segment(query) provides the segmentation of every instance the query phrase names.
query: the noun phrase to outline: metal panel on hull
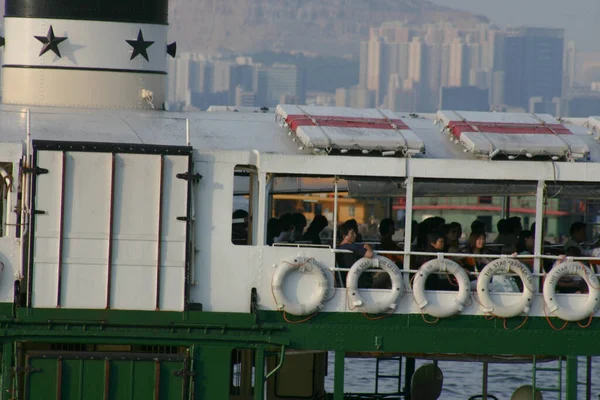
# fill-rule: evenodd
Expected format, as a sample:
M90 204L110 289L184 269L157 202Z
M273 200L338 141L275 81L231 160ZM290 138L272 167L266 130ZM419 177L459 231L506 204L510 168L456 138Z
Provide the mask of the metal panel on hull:
M33 241L31 303L33 307L42 308L54 307L99 309L108 308L134 310L163 310L182 311L185 305L186 253L188 202L188 181L176 176L189 171L189 154L172 154L155 151L150 154L142 149L112 149L120 152L101 151L97 148L80 151L66 151L70 147L65 144L65 150L56 149L36 150L36 166L47 171L36 176L34 205L36 212L33 227Z

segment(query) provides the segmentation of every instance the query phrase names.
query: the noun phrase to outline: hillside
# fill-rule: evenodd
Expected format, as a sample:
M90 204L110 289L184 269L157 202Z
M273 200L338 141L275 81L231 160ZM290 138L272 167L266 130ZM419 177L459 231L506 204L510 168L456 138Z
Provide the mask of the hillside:
M427 0L170 0L170 39L177 40L179 49L212 52L221 50L239 52L296 50L335 55L354 54L358 52L357 42L368 37L369 28L386 21L399 20L418 23L441 21L455 21L460 25L471 25L488 20L484 17L435 5Z

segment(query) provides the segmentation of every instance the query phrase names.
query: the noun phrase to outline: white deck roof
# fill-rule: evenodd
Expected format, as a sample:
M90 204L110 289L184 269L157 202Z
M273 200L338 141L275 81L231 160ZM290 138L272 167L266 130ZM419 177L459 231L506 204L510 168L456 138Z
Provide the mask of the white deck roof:
M33 139L72 141L138 143L162 145L186 145L186 119L189 119L189 133L191 145L200 152L225 151L247 151L256 149L260 152L285 155L311 155L311 151L299 149L299 143L293 142L288 134L289 130L276 121L274 113L210 112L180 112L104 110L30 107L31 135ZM440 127L434 125L435 115L430 114L416 115L395 112L393 115L402 120L410 130L425 146L425 153L414 156L418 158L475 160L477 155L463 151L462 146L449 140L446 133L441 132ZM600 129L600 117L591 117L587 119L564 119L556 123L563 123L579 141L590 149L590 162L600 162L600 141L597 136ZM27 120L25 107L6 105L0 105L0 142L21 142L25 141Z

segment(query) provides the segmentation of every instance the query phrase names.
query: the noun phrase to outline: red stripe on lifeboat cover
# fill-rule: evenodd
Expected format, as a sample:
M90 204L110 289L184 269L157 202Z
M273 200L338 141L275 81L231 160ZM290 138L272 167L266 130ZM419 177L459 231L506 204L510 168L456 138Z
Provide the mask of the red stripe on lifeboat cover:
M459 138L462 133L475 132L479 132L505 134L572 134L572 132L562 124L512 123L493 123L479 122L457 121L450 121L448 125L451 132L455 137Z
M291 130L294 131L299 127L304 126L321 126L330 127L353 128L380 129L410 129L402 120L398 119L372 118L351 117L337 116L321 116L299 115L288 115L286 121Z

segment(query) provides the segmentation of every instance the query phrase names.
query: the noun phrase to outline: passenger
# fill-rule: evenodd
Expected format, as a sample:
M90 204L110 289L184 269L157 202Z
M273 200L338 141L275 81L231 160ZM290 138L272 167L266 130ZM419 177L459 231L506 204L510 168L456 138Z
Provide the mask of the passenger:
M460 251L460 242L459 240L462 235L462 228L460 224L456 222L452 222L452 223L444 225L443 230L444 235L445 239L445 245L444 252L456 253Z
M402 251L402 250L393 239L396 229L395 222L391 219L387 218L382 220L379 226L379 232L381 237L380 241L379 250L396 251ZM391 255L385 255L394 261L402 262L402 258L395 257L396 255Z
M530 227L530 231L531 231L534 236L536 232L536 224L537 223L533 222ZM542 232L542 236L543 244L546 245L551 245L553 244L549 241L545 240L544 236L545 234L546 233Z
M275 218L270 218L267 224L267 245L272 246L275 241L275 237L276 239L280 234L281 236L282 229L281 222L279 219Z
M516 252L520 255L534 254L534 246L535 242L534 237L534 232L527 230L523 230L519 236L516 245Z
M476 220L471 223L470 230L471 228L471 234L474 233L481 234L485 235L487 233L487 229L484 221Z
M238 209L232 213L232 243L239 245L244 245L248 244L248 212L242 209Z
M348 220L343 224L355 230L356 234L356 240L357 242L361 242L363 241L363 237L362 235L359 231L359 227L357 222L355 219L352 219Z
M320 233L327 227L329 223L326 217L322 215L316 215L301 240L314 244L318 245L322 244L320 236Z
M497 292L519 292L519 286L513 277L504 275L495 275L492 279L490 291ZM465 253L472 254L486 254L486 235L479 233L472 233L469 237L468 243L464 250ZM479 272L491 261L486 257L470 257L468 256L462 260L462 266L470 272ZM475 290L477 278L475 275L470 275L472 290Z
M336 253L336 261L339 268L351 268L355 262L364 257L368 258L372 258L374 254L371 246L367 244L361 245L356 243L356 230L348 224L343 224L340 229L340 233L342 237L342 241L338 247L341 250L349 250L353 253ZM359 283L359 287L372 287L372 278L369 273L364 273L360 276ZM342 271L338 276L338 286L345 287L347 271Z
M509 220L505 219L500 219L497 224L498 234L494 242L496 244L502 245L501 252L504 254L510 254L516 252L517 237L511 229L511 224Z
M535 242L534 235L533 231L523 230L519 236L516 245L516 252L514 252L514 255L534 255L534 246ZM524 259L520 258L519 261L520 261L527 265L532 269L533 267L533 258L529 259L530 258Z
M421 222L418 227L417 248L421 250L425 250L428 246L428 234L434 231L440 232L445 224L445 220L440 217L430 217Z
M585 223L581 222L572 222L570 229L570 235L569 239L564 246L565 252L567 252L572 248L577 248L581 254L584 254L584 250L580 243L584 243L587 239L587 227Z
M486 237L485 233L474 232L469 235L467 244L463 251L464 253L471 254L485 254ZM466 269L472 272L478 272L489 263L489 258L473 257L468 257L468 256L462 260L462 266Z
M392 238L396 231L395 222L391 219L387 218L382 220L379 226L379 232L381 236L381 241L379 246L379 250L386 251L403 251ZM391 288L391 280L388 273L383 271L375 274L373 278L373 288ZM403 262L403 255L399 254L382 254L391 260L401 267Z
M297 212L292 215L292 222L294 226L294 230L291 235L290 242L294 242L302 239L307 223L306 217L301 213Z
M515 216L507 219L507 220L509 224L511 233L517 236L522 232L523 228L522 224L521 219L520 217Z
M429 276L425 284L426 290L456 290L456 284L450 281L449 275L444 274L434 274ZM425 249L426 252L437 253L443 252L445 245L445 240L442 232L437 230L431 232L428 234L427 245ZM422 256L417 258L417 268L421 266L425 263L438 257L432 254L431 256Z
M280 219L281 225L281 234L275 238L274 243L292 243L292 235L294 231L295 227L293 223L293 215L290 213L286 213L281 215Z

